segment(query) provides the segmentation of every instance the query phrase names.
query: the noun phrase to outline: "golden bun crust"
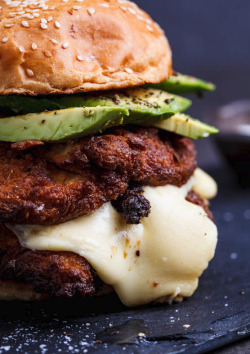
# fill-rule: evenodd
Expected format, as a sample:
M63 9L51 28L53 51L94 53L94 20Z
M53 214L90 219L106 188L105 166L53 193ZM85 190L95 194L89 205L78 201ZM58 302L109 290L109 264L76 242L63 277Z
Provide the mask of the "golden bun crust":
M36 293L31 285L20 283L9 281L0 281L0 300L5 300L12 301L19 300L24 301L28 301L41 300L46 298L46 296L41 294Z
M8 2L4 0L0 2L0 95L17 94L55 94L114 89L137 86L146 83L155 83L165 80L171 75L172 67L171 49L163 32L160 28L145 12L141 10L132 2L121 0L47 0L40 1L32 0L23 0Z

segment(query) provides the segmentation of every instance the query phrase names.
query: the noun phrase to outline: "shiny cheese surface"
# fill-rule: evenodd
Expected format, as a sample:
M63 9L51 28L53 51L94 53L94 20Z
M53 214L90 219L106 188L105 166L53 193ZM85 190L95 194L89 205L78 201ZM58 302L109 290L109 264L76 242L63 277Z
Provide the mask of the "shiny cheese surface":
M36 250L71 251L85 257L96 271L101 279L108 284L112 285L123 303L128 306L135 306L145 304L159 299L166 296L178 296L190 297L196 289L198 284L198 279L214 255L217 241L217 229L215 225L207 216L203 209L185 200L188 191L196 186L201 191L202 185L206 186L207 191L203 190L203 195L211 195L214 188L214 182L206 174L196 172L187 185L180 188L170 185L162 187L144 187L145 197L150 201L152 209L148 218L143 218L140 225L127 225L120 214L116 212L110 202L104 205L98 210L88 215L60 225L49 227L16 225L12 228L19 238L23 246Z
M208 200L213 198L217 195L218 189L217 184L214 179L201 169L197 168L194 173L193 177L195 181L193 186L192 189L204 199Z

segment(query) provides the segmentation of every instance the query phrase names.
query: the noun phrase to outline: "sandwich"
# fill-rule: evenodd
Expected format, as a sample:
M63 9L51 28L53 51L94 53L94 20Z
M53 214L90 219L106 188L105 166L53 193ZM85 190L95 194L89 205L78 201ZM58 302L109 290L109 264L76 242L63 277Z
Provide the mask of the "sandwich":
M86 298L116 292L122 303L129 307L151 303L179 301L192 295L197 288L199 278L214 255L217 241L217 230L208 201L216 195L217 189L215 181L197 166L195 146L193 140L207 137L219 130L185 114L192 102L182 95L214 90L214 84L189 76L175 73L172 67L172 53L167 39L161 27L134 3L122 0L1 0L0 5L0 241L0 298L7 300L33 300L53 298Z

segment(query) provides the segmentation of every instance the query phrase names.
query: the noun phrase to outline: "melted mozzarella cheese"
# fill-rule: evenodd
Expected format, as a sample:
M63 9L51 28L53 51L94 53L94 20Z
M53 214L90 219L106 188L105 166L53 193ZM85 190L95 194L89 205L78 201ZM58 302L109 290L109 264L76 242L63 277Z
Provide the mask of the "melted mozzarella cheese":
M217 194L218 190L217 185L213 178L201 169L197 168L194 173L193 177L195 180L195 182L192 189L204 199L208 200L214 198Z
M152 209L149 217L143 218L140 225L127 225L121 215L117 213L110 203L105 204L98 210L90 214L60 225L48 227L34 226L17 226L11 227L19 238L22 245L34 250L69 251L76 253L86 258L104 282L112 285L123 303L128 306L142 305L166 296L178 296L190 297L198 286L198 279L214 255L217 241L217 230L215 225L207 216L202 208L185 200L188 191L198 185L202 191L202 180L207 189L212 188L211 180L201 173L197 173L186 186L180 188L170 185L162 187L145 187L145 197L150 201ZM207 194L203 189L203 195Z

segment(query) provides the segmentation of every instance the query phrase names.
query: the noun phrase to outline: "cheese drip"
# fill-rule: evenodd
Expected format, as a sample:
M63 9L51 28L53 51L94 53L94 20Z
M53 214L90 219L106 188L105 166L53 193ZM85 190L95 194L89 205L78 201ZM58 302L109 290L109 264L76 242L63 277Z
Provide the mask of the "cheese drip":
M197 186L202 190L202 185L206 186L202 194L212 196L216 191L215 184L212 179L198 170L186 185L180 188L170 185L162 187L144 187L144 196L150 201L152 209L148 218L142 219L140 225L127 225L121 215L108 203L89 215L80 217L64 224L49 227L22 225L11 227L19 238L22 245L33 250L70 251L78 254L87 259L103 281L108 284L112 285L123 303L128 306L136 306L152 302L166 296L180 296L187 297L191 296L198 286L198 279L214 255L217 241L217 229L215 225L207 216L202 208L185 200L188 191Z

